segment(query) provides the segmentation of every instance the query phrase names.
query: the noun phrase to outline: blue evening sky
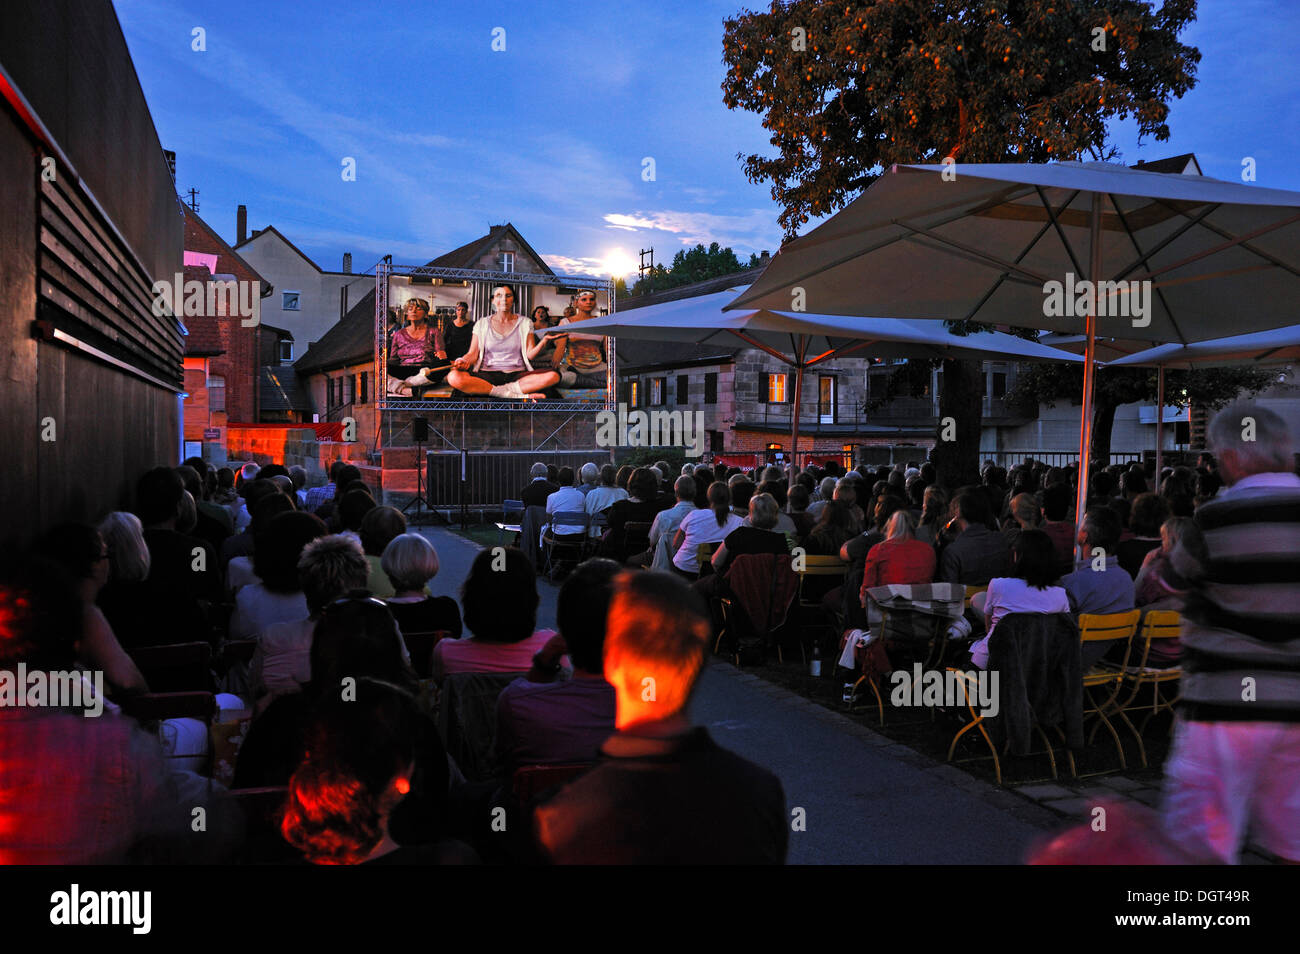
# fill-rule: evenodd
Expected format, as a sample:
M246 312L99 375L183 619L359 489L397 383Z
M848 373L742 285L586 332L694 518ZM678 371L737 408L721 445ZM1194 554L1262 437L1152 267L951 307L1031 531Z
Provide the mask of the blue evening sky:
M780 231L768 186L747 183L736 154L765 151L767 143L758 115L726 110L720 92L722 22L741 9L741 0L666 0L654 3L359 0L116 0L116 8L163 145L177 152L177 191L198 188L201 215L233 242L236 205L248 205L250 230L273 224L324 267L337 271L347 250L359 272L390 252L398 264L419 264L485 233L488 225L511 221L558 272L634 271L637 250L653 246L660 262L687 244L718 242L740 255L779 247ZM1112 130L1126 163L1194 151L1207 175L1236 180L1244 156L1255 157L1258 184L1295 190L1300 141L1300 84L1294 68L1300 9L1295 0L1201 0L1198 20L1182 37L1202 51L1198 86L1172 105L1170 142L1138 144L1131 123ZM343 158L355 158L356 181L342 180ZM206 52L191 50L195 27L205 29ZM496 27L504 28L505 52L491 50ZM654 158L655 181L642 180L644 158Z

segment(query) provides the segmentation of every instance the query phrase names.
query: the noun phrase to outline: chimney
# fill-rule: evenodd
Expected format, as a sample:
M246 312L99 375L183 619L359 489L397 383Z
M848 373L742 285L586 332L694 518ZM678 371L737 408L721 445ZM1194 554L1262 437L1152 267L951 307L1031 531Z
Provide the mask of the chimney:
M342 269L344 273L352 274L352 254L349 252L343 254L343 262Z
M169 169L174 184L175 184L176 170L176 152L169 150L164 150L163 153Z
M242 204L237 207L237 245L242 244L247 238L247 207Z

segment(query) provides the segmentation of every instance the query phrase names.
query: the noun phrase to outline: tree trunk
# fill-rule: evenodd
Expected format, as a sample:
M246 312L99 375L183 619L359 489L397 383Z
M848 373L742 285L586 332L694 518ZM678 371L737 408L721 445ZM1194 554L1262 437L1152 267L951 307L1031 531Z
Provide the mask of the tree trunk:
M967 360L943 360L943 381L940 397L940 418L933 458L939 484L951 490L979 482L979 450L985 383L982 362ZM944 436L952 436L952 440L944 440Z
M1095 401L1092 442L1092 459L1100 462L1103 467L1109 465L1110 461L1112 434L1117 404L1105 402L1098 394L1094 396Z

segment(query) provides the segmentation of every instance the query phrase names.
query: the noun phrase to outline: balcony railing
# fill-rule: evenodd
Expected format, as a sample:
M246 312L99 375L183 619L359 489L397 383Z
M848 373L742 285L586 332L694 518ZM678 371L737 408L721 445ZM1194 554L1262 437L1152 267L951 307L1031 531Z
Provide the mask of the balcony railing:
M800 416L800 428L812 432L822 427L833 428L838 431L863 426L889 426L914 427L937 424L939 419L938 399L925 397L920 398L900 397L892 400L878 409L868 412L857 402L838 402L832 410L816 403L802 405ZM737 423L774 427L791 425L793 417L793 403L786 402L738 406L736 415ZM1030 409L985 395L983 399L982 413L985 423L1007 425L1037 419L1037 407Z

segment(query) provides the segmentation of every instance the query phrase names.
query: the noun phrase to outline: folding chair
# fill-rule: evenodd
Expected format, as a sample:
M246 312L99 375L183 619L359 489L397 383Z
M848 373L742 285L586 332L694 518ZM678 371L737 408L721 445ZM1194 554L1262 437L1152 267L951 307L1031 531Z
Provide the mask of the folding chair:
M1176 611L1149 611L1142 623L1137 635L1136 652L1131 653L1122 672L1122 682L1132 690L1118 704L1118 713L1136 739L1142 767L1146 768L1148 764L1142 735L1151 719L1164 710L1172 715L1180 694L1176 690L1182 675L1181 666L1162 667L1150 666L1152 645L1159 641L1179 638L1182 626L1182 616ZM1129 712L1147 711L1139 730L1129 718ZM1138 703L1138 694L1149 685L1152 691L1150 704ZM1171 696L1166 693L1166 686L1176 689Z
M185 643L140 647L130 650L129 654L154 692L186 692L190 691L213 692L216 686L212 671L212 647L208 642L197 641Z
M720 545L718 542L712 543L702 543L697 545L697 576L705 576L704 570L706 564L711 564L712 557Z
M879 644L888 656L891 664L902 663L894 668L910 668L914 663L921 662L923 671L936 668L941 660L945 646L947 629L951 622L949 615L918 611L902 606L884 606L868 596L868 616L872 631L880 631ZM876 671L870 666L871 658L869 652L863 656L860 667L860 674L851 691L848 706L852 710L860 686L864 683L868 685L876 699L880 724L885 723L883 700L876 678ZM926 721L934 721L937 712L931 708ZM917 724L920 720L914 720L900 725Z
M505 532L517 533L521 532L522 517L525 509L522 500L505 499L503 503L503 520L495 524L498 530L498 545L503 544Z
M1093 717L1096 721L1086 741L1091 745L1099 728L1104 725L1116 744L1120 769L1126 768L1126 760L1121 740L1107 714L1116 708L1116 701L1121 689L1122 671L1127 664L1132 638L1137 630L1141 610L1112 614L1081 614L1078 619L1081 647L1090 642L1124 641L1123 660L1118 668L1103 661L1083 674L1084 702L1083 716L1085 723ZM1070 758L1073 774L1078 777L1071 754Z
M520 766L513 772L511 784L513 794L516 801L520 806L526 806L535 800L537 796L552 788L560 787L587 771L595 763L587 762L575 763L536 764Z
M451 632L447 630L435 630L433 631L421 631L401 632L414 671L421 680L432 678L432 658L435 647L440 640L450 636Z
M624 552L630 556L649 550L649 533L652 526L651 522L635 521L629 521L624 524Z
M587 531L590 523L590 516L584 512L555 512L543 533L544 575L554 581L553 573L557 564L557 551L571 553L575 563L582 561L586 550Z
M236 806L244 823L243 843L238 856L241 864L286 864L300 859L297 853L281 836L281 825L288 797L288 786L269 786L253 788L232 789L223 796Z
M809 577L817 578L834 577L842 580L848 565L836 555L806 555L798 562L804 568L797 570L799 579L797 598L801 635L804 630L810 628L809 619L819 620L811 623L811 627L819 628L824 627L830 630L832 634L838 636L837 628L838 620L827 618L822 606L822 594L809 595L807 583Z
M725 575L727 594L721 597L723 624L715 642L715 654L719 650L725 635L731 634L736 666L740 665L740 632L746 625L750 632L766 644L775 640L779 661L783 663L780 634L789 621L789 614L797 592L798 580L788 556L771 554L742 554L731 561Z
M486 673L450 673L444 681L438 702L438 729L448 752L470 782L493 780L498 769L495 752L496 734L496 706L499 695L514 679L526 676L526 672Z
M590 515L589 522L589 531L586 544L588 554L593 556L599 548L608 529L608 509Z
M1023 659L1022 652L1028 641L1047 641L1062 653L1060 666L1043 674L1046 681L1040 684L1027 672L1022 673L1022 692L1018 697L1009 693L1004 679L999 682L996 724L978 708L978 675L951 667L946 668L964 689L969 719L955 734L949 747L947 761L955 764L991 757L994 763L996 783L1002 785L1003 775L999 748L985 726L997 726L1005 736L1001 754L1030 755L1047 754L1052 779L1059 778L1055 750L1041 723L1039 707L1045 707L1065 724L1068 731L1062 731L1058 723L1048 723L1059 734L1066 751L1082 742L1082 708L1072 712L1067 690L1072 681L1081 691L1082 679L1079 669L1079 638L1076 623L1069 614L1012 613L1002 618L990 640L989 672L1006 673L1016 658ZM977 756L954 760L953 756L961 738L973 729L978 731L990 753L988 757ZM1013 705L1028 722L1031 732L1017 737L1008 722ZM1044 753L1033 752L1029 746L1029 734L1036 734L1044 746Z

